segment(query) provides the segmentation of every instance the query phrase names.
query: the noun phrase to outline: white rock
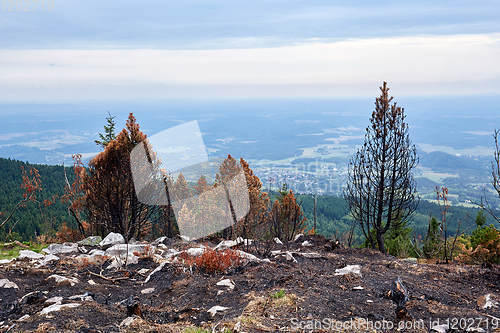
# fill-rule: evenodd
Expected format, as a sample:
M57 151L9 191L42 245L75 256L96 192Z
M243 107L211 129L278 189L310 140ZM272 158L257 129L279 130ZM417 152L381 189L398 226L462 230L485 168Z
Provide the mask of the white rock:
M285 256L287 261L292 261L296 263L297 261L293 256L291 252L287 251L286 250Z
M298 241L298 240L305 235L302 234L297 234L294 238L294 242Z
M444 324L440 325L436 325L431 328L431 331L434 331L440 333L446 333L449 329L449 328L448 324Z
M31 317L27 314L21 317L16 321L21 322L25 321Z
M92 280L88 280L88 284L91 285L96 285L97 283Z
M297 254L306 258L322 258L322 255L318 253L312 252L308 253L304 252L296 252L293 254Z
M276 256L281 254L281 250L274 250L276 251L271 251L271 255Z
M89 295L88 291L87 293L81 295L77 295L71 296L67 299L71 300L88 301L93 301L93 297Z
M366 300L367 303L373 303L373 300L368 300L370 299Z
M243 240L240 236L237 240L227 240L221 241L215 248L214 246L214 250L222 250L230 248L240 244L239 240L241 239L241 243Z
M348 265L341 269L336 269L334 275L342 275L351 274L351 273L356 275L361 276L361 266L359 265Z
M364 287L360 286L356 286L356 287L351 288L354 290L364 290Z
M112 232L108 234L99 244L100 247L105 247L117 244L121 244L125 243L125 239L124 238L121 234Z
M127 259L119 257L113 257L112 262L106 268L107 270L120 268L125 265L136 264L138 263L139 257L136 256L130 253Z
M58 254L62 254L76 252L78 251L78 245L74 243L66 243L62 244L50 244L46 249L45 247L42 251L47 254L51 254L53 255Z
M310 242L306 240L302 242L301 245L301 246L305 247L309 247L312 246L312 242L311 244Z
M261 262L261 259L260 259L254 255L251 254L240 250L236 250L241 258L243 258L251 262Z
M141 294L149 294L154 292L155 290L155 288L147 288L142 290L141 289Z
M53 261L58 261L60 258L52 254L49 254L47 255L35 265L36 268L44 266Z
M140 319L136 316L132 316L124 319L119 325L119 327L127 327L131 325L137 320Z
M205 248L189 248L189 249L185 251L188 255L193 256L199 256L203 254L205 250Z
M77 285L75 284L79 283L79 280L75 278L68 278L55 274L50 276L46 279L48 281L53 280L56 284L61 285L66 285L68 284L72 286Z
M184 235L180 235L180 238L184 241L188 241L186 242L190 241L190 238L189 237Z
M52 297L46 300L45 303L50 304L60 304L62 302L63 298L64 297L58 296L54 296L56 297Z
M234 289L235 285L230 279L224 279L216 283L217 286L225 286L232 290Z
M151 243L154 245L159 246L160 244L164 245L165 244L161 244L168 238L165 236L158 238L154 241Z
M138 274L144 275L148 273L149 271L149 269L145 268L141 269L138 271Z
M221 295L221 293L222 295L224 291L222 290L218 290L217 292L217 296Z
M96 249L91 250L88 254L90 256L105 256L106 254L106 252L102 250Z
M20 288L13 282L12 282L7 279L0 279L0 288L11 289L9 288L18 289Z
M45 315L52 312L56 312L67 308L74 308L80 306L80 304L76 303L71 303L67 304L54 304L47 307L41 310L40 315Z
M11 262L12 262L13 259L1 259L0 262L0 264L7 264Z
M217 312L222 312L230 308L219 306L218 305L210 308L210 309L206 311L211 314L212 317L214 317Z
M277 237L276 236L273 240L276 244L283 245L282 241Z
M32 259L41 259L45 256L43 254L37 253L33 251L29 250L21 250L19 253L18 259L25 259L23 258Z
M128 249L128 254L131 255L135 253L144 254L148 251L154 252L157 247L147 244L127 244L117 244L112 246L105 251L105 255L110 256L118 256L125 259Z

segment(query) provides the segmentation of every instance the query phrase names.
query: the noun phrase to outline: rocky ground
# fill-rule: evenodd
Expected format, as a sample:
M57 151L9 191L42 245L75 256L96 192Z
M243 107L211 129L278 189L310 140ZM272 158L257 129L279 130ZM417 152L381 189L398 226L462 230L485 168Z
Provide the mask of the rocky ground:
M18 259L0 261L0 330L6 332L45 331L113 332L117 331L144 332L214 332L344 331L348 332L375 331L393 332L406 325L405 331L429 332L432 328L437 332L485 332L500 331L500 308L498 304L500 292L499 266L488 267L435 264L398 259L365 249L344 249L319 236L303 236L287 246L272 241L272 251L264 258L251 246L229 242L219 244L217 248L232 247L243 258L240 264L224 273L213 274L188 264L187 258L193 258L219 243L162 239L150 244L143 243L121 244L120 236L88 241L83 245L73 244L51 245L43 255L22 250ZM396 302L404 305L396 317Z

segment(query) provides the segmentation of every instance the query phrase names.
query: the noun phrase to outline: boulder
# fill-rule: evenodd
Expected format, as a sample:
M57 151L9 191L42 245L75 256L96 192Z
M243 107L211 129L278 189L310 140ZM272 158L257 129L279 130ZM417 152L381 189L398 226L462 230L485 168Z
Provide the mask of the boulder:
M47 254L53 254L51 255L70 253L79 251L78 250L78 245L75 243L65 243L63 244L50 244L46 249L45 247L42 251Z
M0 261L0 265L3 264L7 264L11 262L12 262L13 259L1 259Z
M15 283L10 281L7 279L0 279L0 288L4 288L8 289L12 288L15 289L19 289L19 287Z
M21 250L19 253L18 259L40 259L44 258L44 255L30 250Z
M103 248L107 248L113 245L119 244L123 244L126 242L125 241L124 237L121 235L122 234L110 232L99 244L99 246Z
M77 244L83 246L99 246L100 242L102 241L102 237L100 236L90 236L78 242Z

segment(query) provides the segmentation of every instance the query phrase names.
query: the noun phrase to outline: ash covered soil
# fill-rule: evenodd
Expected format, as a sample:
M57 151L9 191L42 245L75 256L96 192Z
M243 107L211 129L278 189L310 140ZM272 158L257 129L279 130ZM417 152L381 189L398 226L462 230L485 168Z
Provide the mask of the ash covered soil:
M126 266L106 269L114 260L107 255L96 259L87 253L100 247L80 246L73 252L55 254L57 258L17 259L0 265L0 279L5 286L0 288L0 330L14 332L36 331L101 332L183 332L190 327L203 328L209 331L252 332L313 331L394 331L402 323L415 323L410 331L429 332L433 325L437 333L448 322L448 332L477 331L491 332L500 327L499 266L486 267L451 264L432 264L399 259L366 249L335 248L331 242L320 236L304 236L287 246L272 242L272 252L266 257L260 256L242 243L231 248L255 254L257 258L249 256L241 265L221 274L209 274L200 269L186 265L179 254L183 251L196 255L198 250L187 250L215 246L217 242L187 242L180 240L171 240L147 245L148 256L141 255ZM399 277L406 288L409 299L406 305L408 316L399 325L395 310L396 306L389 293L394 282ZM377 322L390 321L394 326L377 327ZM342 269L349 265L355 271L342 275ZM360 274L356 274L353 264L360 266ZM454 324L454 318L468 320Z

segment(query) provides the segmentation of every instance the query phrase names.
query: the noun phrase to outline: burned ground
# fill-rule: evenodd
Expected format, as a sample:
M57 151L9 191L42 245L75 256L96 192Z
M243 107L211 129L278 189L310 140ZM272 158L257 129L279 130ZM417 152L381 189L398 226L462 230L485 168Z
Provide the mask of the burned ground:
M0 321L4 331L69 331L92 332L137 331L182 332L191 327L220 330L227 328L232 331L253 332L299 331L327 317L329 323L351 321L396 321L395 305L388 295L392 282L400 277L409 293L409 301L406 305L409 316L407 320L423 320L424 326L416 330L426 332L430 329L430 319L444 321L453 318L483 318L483 322L475 321L473 327L481 325L487 333L500 316L500 307L494 304L500 294L499 266L488 267L434 264L402 260L367 249L330 249L328 241L318 236L308 236L288 246L296 262L284 255L287 250L284 245L273 244L273 251L281 250L282 254L269 256L270 261L251 261L224 274L208 274L194 267L189 267L180 262L168 262L145 283L146 277L159 266L158 260L146 258L120 269L104 269L110 262L96 265L73 261L74 254L61 255L61 259L35 269L34 261L18 260L0 266L0 278L14 282L19 288L0 288ZM73 303L80 305L44 315L40 313L47 305L46 300L56 296L63 297L61 304ZM52 281L47 281L47 277L54 274L79 279L75 285L59 285ZM361 265L361 274L336 275L334 271L349 265ZM178 250L194 247L196 243L177 241L167 246ZM492 306L484 309L478 300L486 294L491 294ZM234 289L216 284L223 279L230 279L234 284ZM134 313L140 316L129 325L120 323ZM206 311L215 306L227 307L213 316ZM300 253L315 253L317 258L308 258ZM301 246L304 240L310 241L311 246ZM69 299L76 295L83 295L81 299ZM240 250L252 252L241 245ZM325 331L332 327L323 325ZM457 331L466 330L459 326ZM212 247L216 244L204 243Z

